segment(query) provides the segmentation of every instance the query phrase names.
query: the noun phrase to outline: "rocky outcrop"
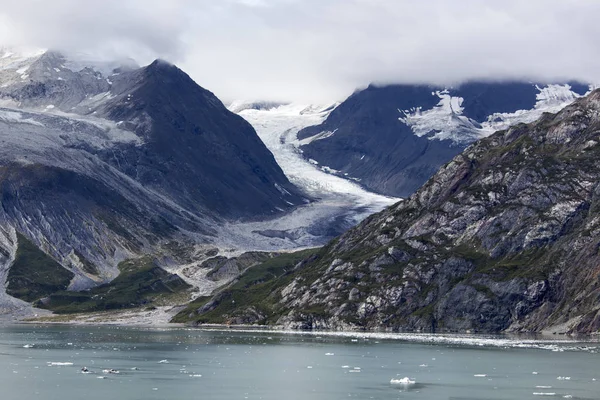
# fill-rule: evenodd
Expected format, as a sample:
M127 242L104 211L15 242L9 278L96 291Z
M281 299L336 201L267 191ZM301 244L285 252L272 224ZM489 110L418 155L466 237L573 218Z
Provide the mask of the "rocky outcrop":
M304 329L344 329L497 332L503 331L592 333L600 330L600 173L600 91L596 91L555 114L546 114L536 123L517 125L478 141L448 163L411 197L368 219L328 245L312 261L298 264L295 269L274 281L265 298L244 304L265 317L255 322Z

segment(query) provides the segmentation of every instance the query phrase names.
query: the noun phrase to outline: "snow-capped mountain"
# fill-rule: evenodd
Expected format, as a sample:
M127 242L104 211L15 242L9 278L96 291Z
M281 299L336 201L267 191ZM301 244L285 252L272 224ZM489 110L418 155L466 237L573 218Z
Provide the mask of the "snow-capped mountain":
M591 86L573 82L566 84L537 84L525 82L469 82L457 87L445 88L411 85L370 86L364 90L356 92L334 110L322 124L304 129L298 135L300 148L306 157L331 172L359 181L364 187L383 194L402 197L410 195L443 165L474 141L518 123L529 123L536 120L545 112L555 113L589 91Z

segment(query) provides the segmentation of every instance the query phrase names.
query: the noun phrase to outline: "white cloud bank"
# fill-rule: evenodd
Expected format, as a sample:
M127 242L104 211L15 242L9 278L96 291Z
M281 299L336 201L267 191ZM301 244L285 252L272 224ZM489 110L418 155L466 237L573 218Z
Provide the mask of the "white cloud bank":
M222 0L20 0L0 0L0 43L32 46L91 53L109 58L132 57L144 64L159 57L176 63L202 85L226 100L239 98L273 100L320 101L343 98L357 87L373 82L414 82L451 83L478 78L498 79L515 78L553 80L570 78L600 82L600 25L596 20L600 13L600 1L592 0Z

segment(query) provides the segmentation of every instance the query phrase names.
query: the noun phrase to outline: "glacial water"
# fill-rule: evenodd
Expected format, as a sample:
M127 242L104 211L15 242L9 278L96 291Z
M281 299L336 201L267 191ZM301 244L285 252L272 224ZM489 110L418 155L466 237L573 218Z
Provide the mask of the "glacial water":
M600 399L600 344L594 341L577 342L565 340L516 340L499 337L435 335L369 335L295 334L264 332L204 331L189 329L144 329L113 327L45 326L20 325L0 327L0 400L57 399L114 400L189 399L274 399L330 400L339 399L449 399L463 400L564 398L581 399ZM110 368L120 373L107 373ZM86 366L89 373L80 372Z

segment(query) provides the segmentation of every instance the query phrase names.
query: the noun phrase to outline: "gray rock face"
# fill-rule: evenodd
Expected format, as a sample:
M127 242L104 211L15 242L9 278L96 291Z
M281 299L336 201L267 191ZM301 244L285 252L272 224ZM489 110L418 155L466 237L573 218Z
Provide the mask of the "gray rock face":
M371 217L324 248L320 254L273 284L276 288L269 297L270 309L264 309L263 323L306 329L376 329L438 332L443 331L497 332L501 331L590 333L599 331L600 217L598 213L600 202L600 91L596 91L555 114L546 114L536 123L518 125L476 142L448 163L411 197Z

